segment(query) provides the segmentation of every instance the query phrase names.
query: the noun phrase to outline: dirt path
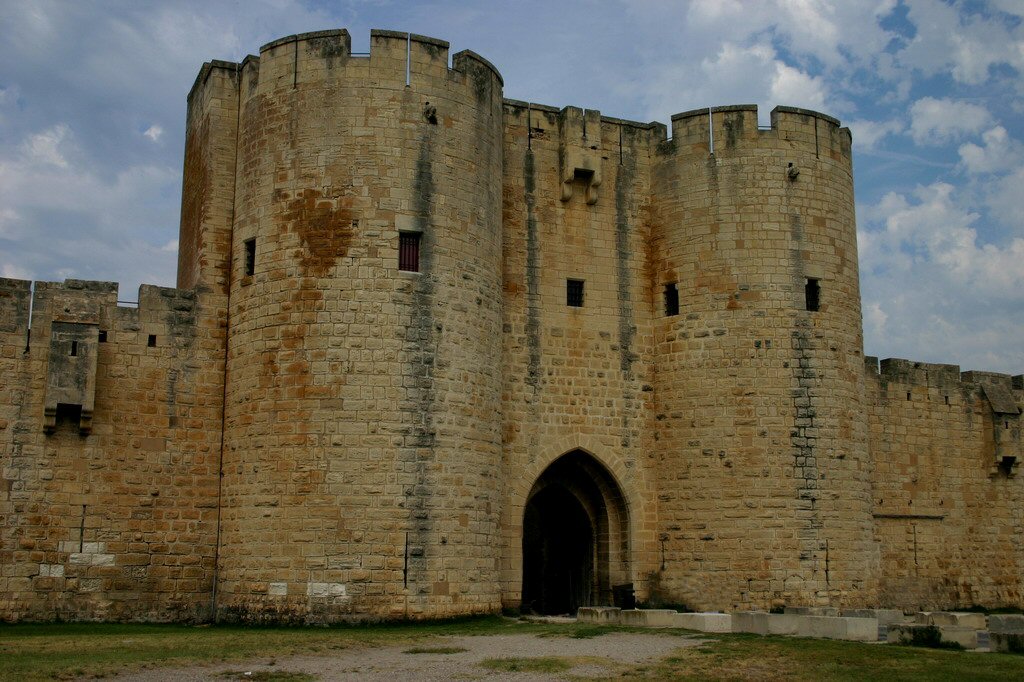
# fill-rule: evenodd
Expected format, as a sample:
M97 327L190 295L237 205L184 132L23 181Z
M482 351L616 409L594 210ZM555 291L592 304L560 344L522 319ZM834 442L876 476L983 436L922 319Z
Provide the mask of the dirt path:
M305 655L280 659L272 663L266 658L201 667L153 669L114 678L120 682L186 682L202 680L273 679L268 673L307 673L319 680L396 680L400 682L456 680L515 680L519 682L598 676L617 676L637 664L659 660L681 647L700 645L703 639L665 634L610 633L589 639L527 635L490 635L432 638L414 646L428 650L444 647L461 650L454 653L407 653L413 645L389 647L344 649L324 656ZM513 672L485 667L480 664L489 659L536 659L550 657L568 660L573 667L555 672Z

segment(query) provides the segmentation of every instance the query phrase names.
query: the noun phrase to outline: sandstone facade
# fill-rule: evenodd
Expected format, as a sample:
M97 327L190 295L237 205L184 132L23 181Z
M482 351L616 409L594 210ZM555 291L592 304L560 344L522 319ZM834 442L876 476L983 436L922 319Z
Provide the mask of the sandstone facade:
M753 610L788 604L843 607L951 608L1024 605L1020 412L1024 399L1023 378L863 356L850 135L834 118L780 106L762 129L754 106L719 107L677 114L668 127L504 99L498 70L468 50L449 59L447 42L415 35L374 30L369 55L352 55L347 31L330 31L278 39L241 63L206 63L189 97L177 289L142 286L137 307L118 305L115 283L0 281L0 619L327 621L485 613L508 607L554 612L632 599L709 610ZM400 243L414 244L415 268L399 269Z

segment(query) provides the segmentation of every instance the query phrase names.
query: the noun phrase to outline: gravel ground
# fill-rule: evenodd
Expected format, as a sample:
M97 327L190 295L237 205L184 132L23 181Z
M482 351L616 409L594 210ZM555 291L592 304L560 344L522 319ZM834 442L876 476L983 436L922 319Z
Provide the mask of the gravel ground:
M389 647L348 649L321 656L306 655L279 659L272 664L265 658L199 667L153 669L114 678L119 682L179 682L245 679L243 673L264 671L309 673L321 680L387 680L418 681L472 680L528 682L576 677L619 675L634 665L664 658L680 647L695 646L706 640L690 637L661 634L610 633L593 638L539 637L532 635L490 635L432 638L418 644ZM479 665L484 659L556 657L573 659L574 668L555 674L495 671ZM426 648L457 647L468 651L452 654L414 654L404 653L413 646Z

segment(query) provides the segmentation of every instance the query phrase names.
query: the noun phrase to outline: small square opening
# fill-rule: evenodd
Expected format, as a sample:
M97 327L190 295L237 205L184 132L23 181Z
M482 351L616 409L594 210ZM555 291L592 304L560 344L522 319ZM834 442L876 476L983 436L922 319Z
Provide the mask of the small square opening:
M664 296L665 312L666 316L674 316L679 314L679 297L676 283L669 283L665 285Z
M422 234L418 232L399 232L399 248L398 269L401 271L416 272L420 272L420 247Z
M818 279L808 278L805 284L805 306L807 311L819 311L820 307L820 283Z
M584 280L572 279L567 279L566 290L566 301L568 306L573 307L582 307L584 302Z
M103 330L99 330L98 333L98 342L101 343L106 343L107 341L107 331Z
M157 343L157 338L155 334L149 334L148 337L147 346L151 348L156 347Z

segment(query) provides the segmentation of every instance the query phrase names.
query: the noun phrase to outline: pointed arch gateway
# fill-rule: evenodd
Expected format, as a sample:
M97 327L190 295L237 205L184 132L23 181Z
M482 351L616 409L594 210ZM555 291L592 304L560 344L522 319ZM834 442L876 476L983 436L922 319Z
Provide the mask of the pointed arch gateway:
M629 521L626 501L612 474L596 459L585 451L577 449L569 452L556 460L542 472L528 494L524 510L522 544L523 569L522 578L522 611L544 614L574 613L581 606L613 603L612 586L630 582L629 557Z

